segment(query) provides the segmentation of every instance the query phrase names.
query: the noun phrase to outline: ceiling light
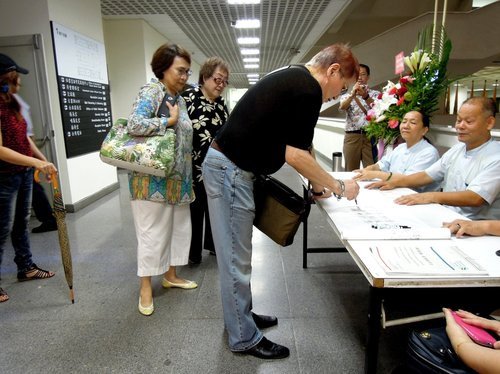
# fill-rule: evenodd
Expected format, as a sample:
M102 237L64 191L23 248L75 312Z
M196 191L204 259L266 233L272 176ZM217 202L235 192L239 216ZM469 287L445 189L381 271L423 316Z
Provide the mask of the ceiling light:
M249 85L254 85L257 83L254 81L249 81Z
M260 49L253 49L243 48L245 49L241 49L241 54L244 55L258 55L260 53L259 50Z
M249 4L260 4L261 1L259 0L227 0L228 4L232 5Z
M257 57L245 57L247 58L243 58L243 62L248 63L253 63L258 62L261 60Z
M254 73L252 74L247 74L247 78L258 78L259 76L259 74Z
M259 64L246 64L245 63L244 68L248 69L252 69L259 68Z
M260 28L260 20L256 19L243 19L239 20L236 20L235 24L234 25L235 28Z
M237 42L242 45L257 44L261 43L260 42L260 38L256 37L241 37L237 39Z

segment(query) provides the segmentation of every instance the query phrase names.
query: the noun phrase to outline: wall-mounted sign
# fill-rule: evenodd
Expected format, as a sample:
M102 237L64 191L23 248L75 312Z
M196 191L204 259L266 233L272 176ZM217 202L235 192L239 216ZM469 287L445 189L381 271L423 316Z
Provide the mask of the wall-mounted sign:
M399 52L395 57L395 74L399 74L403 73L405 69L404 64L404 52Z
M102 142L112 124L109 88L105 53L104 44L89 38L54 22L51 22L56 64L57 77L65 143L67 157L69 158L99 150Z

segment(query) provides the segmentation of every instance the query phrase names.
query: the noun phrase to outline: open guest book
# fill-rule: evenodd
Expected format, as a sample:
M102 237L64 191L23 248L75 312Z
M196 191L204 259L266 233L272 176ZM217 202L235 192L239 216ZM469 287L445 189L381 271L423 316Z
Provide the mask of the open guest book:
M444 221L450 222L454 219L465 218L454 211L438 204L426 204L409 206L396 204L394 200L403 195L414 194L412 190L405 188L383 191L376 189L366 189L365 186L371 182L359 182L360 188L356 201L344 199L338 200L333 197L320 200L321 207L327 214L336 229L341 240L355 240L378 239L388 240L395 239L451 239L450 229L441 227ZM353 173L332 173L335 177L344 179L352 177Z
M383 211L379 209L367 208L355 206L350 206L346 207L338 207L328 213L335 224L341 239L348 240L385 239L385 240L398 239L450 239L451 235L450 230L446 228L433 226L421 219L415 214L409 215L407 206L404 214L399 214L401 209L394 208Z

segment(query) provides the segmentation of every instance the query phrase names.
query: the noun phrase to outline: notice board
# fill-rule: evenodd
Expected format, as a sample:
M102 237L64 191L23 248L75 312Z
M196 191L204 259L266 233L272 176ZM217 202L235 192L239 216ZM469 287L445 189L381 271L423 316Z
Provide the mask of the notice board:
M56 70L66 152L68 158L77 156L99 150L103 140L112 125L110 96L104 44L78 33L59 24L51 21L53 43L55 54Z

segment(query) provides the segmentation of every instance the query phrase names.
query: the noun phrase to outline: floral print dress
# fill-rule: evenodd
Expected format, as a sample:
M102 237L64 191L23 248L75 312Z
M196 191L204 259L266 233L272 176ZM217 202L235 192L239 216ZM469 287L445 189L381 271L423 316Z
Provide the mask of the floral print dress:
M172 176L167 178L134 172L129 172L129 186L131 200L144 200L168 203L174 205L190 204L194 199L192 180L192 145L193 131L191 121L188 115L185 101L180 95L177 102L179 106L179 118L177 123L174 127L176 135L175 154L175 171ZM167 118L162 118L155 116L166 92L166 87L158 80L153 78L151 82L142 87L133 105L132 112L128 119L127 129L130 134L140 136L155 136L164 134L167 126Z

